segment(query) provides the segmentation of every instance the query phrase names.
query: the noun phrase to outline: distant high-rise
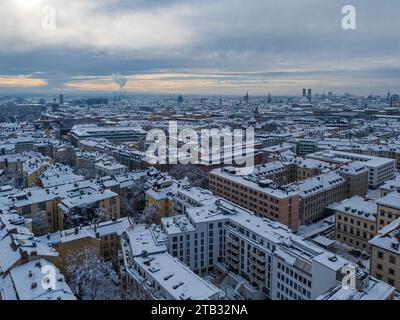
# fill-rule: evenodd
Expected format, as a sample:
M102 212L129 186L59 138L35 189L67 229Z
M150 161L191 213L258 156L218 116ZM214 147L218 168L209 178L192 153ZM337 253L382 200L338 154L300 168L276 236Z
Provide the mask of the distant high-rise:
M306 92L306 88L303 88L303 97L306 97L307 96Z
M249 101L249 95L247 91L246 94L244 98L244 100L247 104Z
M270 93L268 93L267 103L272 103L272 99Z
M179 104L183 103L184 100L182 95L179 95L178 98L178 102Z
M390 101L390 107L393 108L398 108L399 106L399 102L400 100L399 95L395 94L396 95L392 95Z
M308 89L308 99L311 103L312 97L312 89Z
M64 104L64 99L63 94L60 94L59 99L59 104L62 105Z

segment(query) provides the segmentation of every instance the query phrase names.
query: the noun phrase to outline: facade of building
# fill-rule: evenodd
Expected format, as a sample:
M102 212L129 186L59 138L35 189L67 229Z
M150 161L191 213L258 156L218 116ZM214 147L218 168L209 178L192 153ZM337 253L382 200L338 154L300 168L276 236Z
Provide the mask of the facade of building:
M289 187L279 187L275 185L274 181L270 180L264 180L256 181L235 175L235 171L228 168L221 170L214 170L210 172L209 179L209 189L215 194L231 201L247 209L252 211L261 217L265 217L282 223L293 230L298 230L299 224L299 203L300 201L299 194Z
M383 228L397 219L400 218L400 193L397 191L390 193L376 201L378 205L377 214L377 218L376 222L378 230Z
M387 181L393 179L395 175L396 166L395 165L395 160L387 158L364 155L353 153L331 150L327 151L323 151L308 155L305 157L338 164L342 164L355 161L361 163L369 169L369 189L377 189Z
M370 242L371 250L370 271L371 275L385 282L399 290L400 290L400 219L397 219L382 229L378 231L378 233Z
M370 250L368 242L376 235L376 227L377 205L374 201L368 201L359 197L354 197L349 199L344 200L338 204L334 204L329 207L335 215L335 239L352 247L369 252Z

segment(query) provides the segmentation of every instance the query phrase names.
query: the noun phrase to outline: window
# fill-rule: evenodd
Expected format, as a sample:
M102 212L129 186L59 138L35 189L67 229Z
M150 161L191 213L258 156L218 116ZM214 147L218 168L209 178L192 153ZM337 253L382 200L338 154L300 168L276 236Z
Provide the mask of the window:
M379 250L377 255L379 259L383 259L384 254L382 254L384 253L380 251Z
M29 205L22 207L22 215L26 215L31 214L31 206Z
M396 257L392 256L389 257L389 262L392 264L396 264Z
M45 211L46 209L46 202L40 202L42 203L38 203L38 209L41 211Z

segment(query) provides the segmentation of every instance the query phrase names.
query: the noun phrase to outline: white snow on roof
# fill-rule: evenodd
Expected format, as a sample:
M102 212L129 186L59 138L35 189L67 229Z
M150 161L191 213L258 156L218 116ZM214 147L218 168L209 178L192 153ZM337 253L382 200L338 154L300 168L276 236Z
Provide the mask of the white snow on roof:
M343 200L339 203L336 203L328 206L328 208L345 214L353 215L357 217L366 219L372 221L376 220L377 209L377 205L375 201L366 200L363 198L356 196L355 197Z
M374 238L369 241L370 244L394 253L400 254L400 218L394 221L390 224L378 231L378 234Z
M201 278L192 271L179 260L166 253L158 253L160 254L155 254L150 257L135 257L135 262L148 272L154 280L176 300L207 300L223 294L220 290L209 282Z
M393 192L386 195L386 196L376 200L377 204L393 208L400 209L400 193L398 192Z
M66 283L64 278L60 273L60 271L51 263L41 258L40 260L32 261L20 266L15 267L10 271L10 275L14 284L15 290L19 300L76 300L76 299L68 285ZM56 272L56 287L52 290L44 289L47 287L42 285L45 276L42 272L42 268L46 266L53 268Z

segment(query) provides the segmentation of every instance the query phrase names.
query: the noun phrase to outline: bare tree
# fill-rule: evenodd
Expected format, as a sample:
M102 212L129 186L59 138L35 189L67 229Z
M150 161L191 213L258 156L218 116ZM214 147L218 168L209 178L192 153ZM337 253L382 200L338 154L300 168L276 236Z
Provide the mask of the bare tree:
M96 178L96 170L93 162L92 164L85 161L76 168L75 172L77 175L81 175L85 177L87 179L92 179Z
M48 217L46 212L44 211L39 211L33 214L32 215L32 229L33 233L37 236L41 236L46 234L50 232L50 225L48 221Z
M110 220L111 217L105 212L103 208L100 207L98 203L93 203L80 207L76 207L71 210L64 215L64 228L72 228L77 227L81 225L87 225L95 223L100 223L105 221Z
M175 165L169 172L169 174L173 177L177 179L181 179L188 178L189 181L192 186L200 187L203 188L207 188L208 184L208 173L197 166L193 165Z
M11 185L17 188L21 188L23 187L23 183L21 175L18 171L13 170L9 169L5 169L0 177L0 186L9 185Z
M101 259L97 250L93 247L86 247L81 251L70 253L67 257L67 271L70 279L71 287L75 287L77 296L84 300L113 300L118 298L118 289L111 279L115 273L112 267L112 264Z
M145 208L141 217L141 221L140 222L148 224L159 223L161 218L159 212L159 207L155 205L152 205Z
M144 183L140 182L137 182L129 188L126 193L121 198L121 207L122 215L127 216L133 217L137 217L144 208L145 200L145 192Z
M69 277L70 286L76 289L76 293L78 297L84 300L144 300L150 298L144 289L138 285L127 287L122 286L118 276L113 267L111 262L107 262L100 258L98 251L93 247L86 247L82 251L70 253L67 257L67 270Z

